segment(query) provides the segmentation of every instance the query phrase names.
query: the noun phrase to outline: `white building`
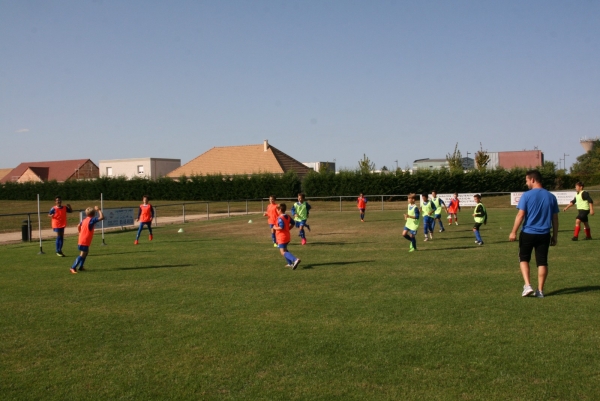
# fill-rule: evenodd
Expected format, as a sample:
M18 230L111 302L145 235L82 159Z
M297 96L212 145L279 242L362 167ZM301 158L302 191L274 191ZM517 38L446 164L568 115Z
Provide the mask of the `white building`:
M147 158L134 158L130 159L100 160L99 165L100 173L100 177L121 177L132 178L137 177L142 178L146 178L154 180L164 176L181 166L181 159Z
M302 164L312 169L317 172L320 172L322 168L329 172L331 172L335 173L336 171L336 167L335 162L303 162Z

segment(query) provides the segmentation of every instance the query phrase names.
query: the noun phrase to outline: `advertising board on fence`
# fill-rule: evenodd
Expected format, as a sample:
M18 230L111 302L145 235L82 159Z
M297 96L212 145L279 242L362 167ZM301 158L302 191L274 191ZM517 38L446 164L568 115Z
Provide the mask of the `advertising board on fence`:
M120 209L103 209L104 217L105 217L101 224L98 224L94 227L97 229L105 228L129 226L134 224L134 215L135 209L131 208L124 208ZM82 220L86 217L84 212L80 212L80 220Z
M571 191L559 192L551 191L552 194L556 196L558 205L568 205L575 197L576 193L575 191ZM524 192L518 192L514 193L511 193L511 205L517 206L520 199Z

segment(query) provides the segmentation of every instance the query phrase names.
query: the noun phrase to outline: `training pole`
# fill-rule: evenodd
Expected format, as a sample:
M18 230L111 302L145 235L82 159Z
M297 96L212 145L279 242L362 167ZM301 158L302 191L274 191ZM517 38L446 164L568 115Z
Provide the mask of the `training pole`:
M104 220L101 221L102 239L102 246L106 246L107 244L105 243L104 226ZM103 193L101 193L101 209L102 213L104 213L103 200Z
M37 195L37 199L38 219L39 239L39 243L40 251L37 255L44 254L42 247L42 242L41 227L41 223L40 204L40 198L38 193Z

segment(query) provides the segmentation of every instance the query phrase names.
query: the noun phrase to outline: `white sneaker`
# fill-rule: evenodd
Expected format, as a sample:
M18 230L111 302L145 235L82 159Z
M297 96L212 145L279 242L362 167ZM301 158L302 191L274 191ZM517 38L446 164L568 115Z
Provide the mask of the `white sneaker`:
M425 236L424 241L428 241L429 239L430 238L426 237Z
M524 285L523 288L522 297L526 297L534 293L534 291L530 285Z
M456 223L454 224L458 226L458 222L454 222Z
M544 298L544 295L542 291L538 290L536 290L534 296L538 298Z
M295 270L300 263L301 261L300 259L296 259L293 264L292 266L292 270Z

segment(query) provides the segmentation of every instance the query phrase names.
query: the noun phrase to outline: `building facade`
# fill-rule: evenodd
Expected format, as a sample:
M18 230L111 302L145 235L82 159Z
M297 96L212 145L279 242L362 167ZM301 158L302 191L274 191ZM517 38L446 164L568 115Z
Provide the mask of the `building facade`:
M165 177L171 172L181 166L181 159L151 158L133 158L131 159L100 160L100 177L125 177L129 179L137 177L155 180L161 177Z
M321 172L322 169L328 172L336 173L336 167L335 162L304 162L301 164L303 164L308 167L313 169L316 172Z
M544 155L542 151L535 149L537 150L510 151L498 152L486 152L490 159L488 165L486 166L488 170L499 168L509 169L516 168L535 168L544 164Z

